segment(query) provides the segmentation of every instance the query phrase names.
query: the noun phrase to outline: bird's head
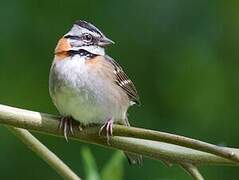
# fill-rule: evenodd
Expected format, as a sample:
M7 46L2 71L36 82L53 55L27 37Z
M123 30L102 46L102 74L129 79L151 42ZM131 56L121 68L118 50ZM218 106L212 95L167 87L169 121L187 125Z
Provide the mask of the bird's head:
M79 49L85 50L93 54L99 55L103 55L106 53L105 52L104 48L109 45L114 43L114 42L105 36L100 30L90 23L89 23L85 21L79 20L74 23L74 24L70 31L63 36L59 41L55 51L56 54L60 52L75 51L81 50Z

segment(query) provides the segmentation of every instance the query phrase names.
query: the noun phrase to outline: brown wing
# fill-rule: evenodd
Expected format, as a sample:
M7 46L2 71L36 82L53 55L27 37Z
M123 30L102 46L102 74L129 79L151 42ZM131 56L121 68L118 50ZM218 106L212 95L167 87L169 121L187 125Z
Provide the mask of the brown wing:
M120 65L113 59L110 57L106 55L105 58L107 60L114 66L114 74L116 75L116 79L115 83L122 88L122 89L128 96L130 100L138 105L140 105L140 102L139 97L137 93L137 91L133 83L124 72Z

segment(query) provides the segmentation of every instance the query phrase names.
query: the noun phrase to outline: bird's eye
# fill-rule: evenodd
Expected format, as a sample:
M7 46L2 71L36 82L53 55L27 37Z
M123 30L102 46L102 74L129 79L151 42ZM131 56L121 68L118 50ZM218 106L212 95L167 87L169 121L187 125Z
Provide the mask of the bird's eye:
M83 40L87 42L91 42L93 38L93 36L89 34L84 34L83 36Z

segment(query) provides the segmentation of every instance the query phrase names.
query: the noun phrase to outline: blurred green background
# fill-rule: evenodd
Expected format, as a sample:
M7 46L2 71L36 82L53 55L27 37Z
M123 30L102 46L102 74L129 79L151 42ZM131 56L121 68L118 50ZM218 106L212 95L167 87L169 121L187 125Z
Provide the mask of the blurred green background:
M108 54L118 60L137 87L142 103L140 108L135 107L130 110L130 120L132 125L142 127L175 133L222 145L238 147L239 105L239 70L239 20L238 1L213 1L201 0L196 1L184 0L123 0L119 1L95 0L41 0L36 1L28 0L2 0L0 8L0 56L0 103L13 106L49 113L58 114L48 94L48 80L49 70L53 57L53 52L58 39L71 28L73 22L78 19L83 19L93 23L116 43L107 50ZM4 127L0 127L0 179L49 179L54 180L60 178L49 166L28 149ZM90 147L91 152L86 148L87 155L91 154L96 167L101 172L114 155L114 151L73 141L66 143L64 139L36 134L36 136L69 165L75 172L83 177L88 177L86 168L87 160L85 153L81 153L83 145ZM146 159L143 167L130 167L123 158L124 168L120 167L121 179L145 179L150 180L183 179L191 179L188 175L178 167L167 168L162 163ZM235 167L220 167L204 166L199 168L206 179L235 179L239 177L239 170Z

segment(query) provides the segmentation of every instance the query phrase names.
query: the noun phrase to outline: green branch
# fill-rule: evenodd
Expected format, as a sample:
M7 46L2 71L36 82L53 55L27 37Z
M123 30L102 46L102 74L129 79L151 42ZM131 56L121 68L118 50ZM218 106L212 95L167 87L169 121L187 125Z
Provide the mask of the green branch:
M130 152L138 153L152 158L161 160L162 159L168 160L174 162L186 162L194 164L215 164L234 165L238 165L239 163L225 158L219 157L216 155L205 153L208 150L203 148L199 151L175 145L167 143L125 137L119 136L113 136L110 140L110 145L107 144L106 138L102 136L98 136L98 126L93 128L88 128L82 131L74 129L75 133L74 136L69 137L77 140L109 147L119 149ZM15 108L3 105L0 105L0 123L13 126L31 130L37 131L41 133L45 133L57 136L63 136L62 132L58 131L59 118L55 116L47 114ZM114 125L114 135L120 134L124 135L123 133L127 134L132 137L140 138L144 136L150 138L149 135L145 134L143 129L122 126L118 125ZM239 156L239 149L230 148L218 147L225 151L225 150L237 157ZM180 141L181 136L177 136L178 141ZM153 140L157 138L152 137ZM132 135L136 132L136 135ZM139 130L139 132L134 130Z
M184 163L186 164L183 164L181 165L184 170L196 180L204 180L203 176L202 176L197 168L198 167L193 166L195 165Z
M239 149L231 148L221 147L190 138L167 133L139 128L120 126L122 125L114 125L113 130L114 136L110 138L108 145L106 138L98 135L99 127L86 128L82 132L76 127L74 127L74 135L70 136L69 138L80 141L82 141L110 148L118 149L129 152L138 153L153 159L162 160L166 162L179 164L190 173L195 178L196 176L199 180L200 174L194 165L239 165ZM58 130L59 121L59 117L47 114L20 109L2 105L0 105L0 123L43 133L63 137L63 133Z
M205 152L220 156L239 163L239 155L228 149L201 141L194 139L186 137L168 133L151 130L138 128L134 128L134 127L127 129L121 126L120 126L114 131L114 135L121 136L131 137L145 139L168 143L177 145Z
M18 128L11 127L7 126L10 131L11 131L25 144L34 152L40 157L54 169L59 175L65 179L72 180L81 180L71 169L52 152L37 139L29 132L26 130Z

